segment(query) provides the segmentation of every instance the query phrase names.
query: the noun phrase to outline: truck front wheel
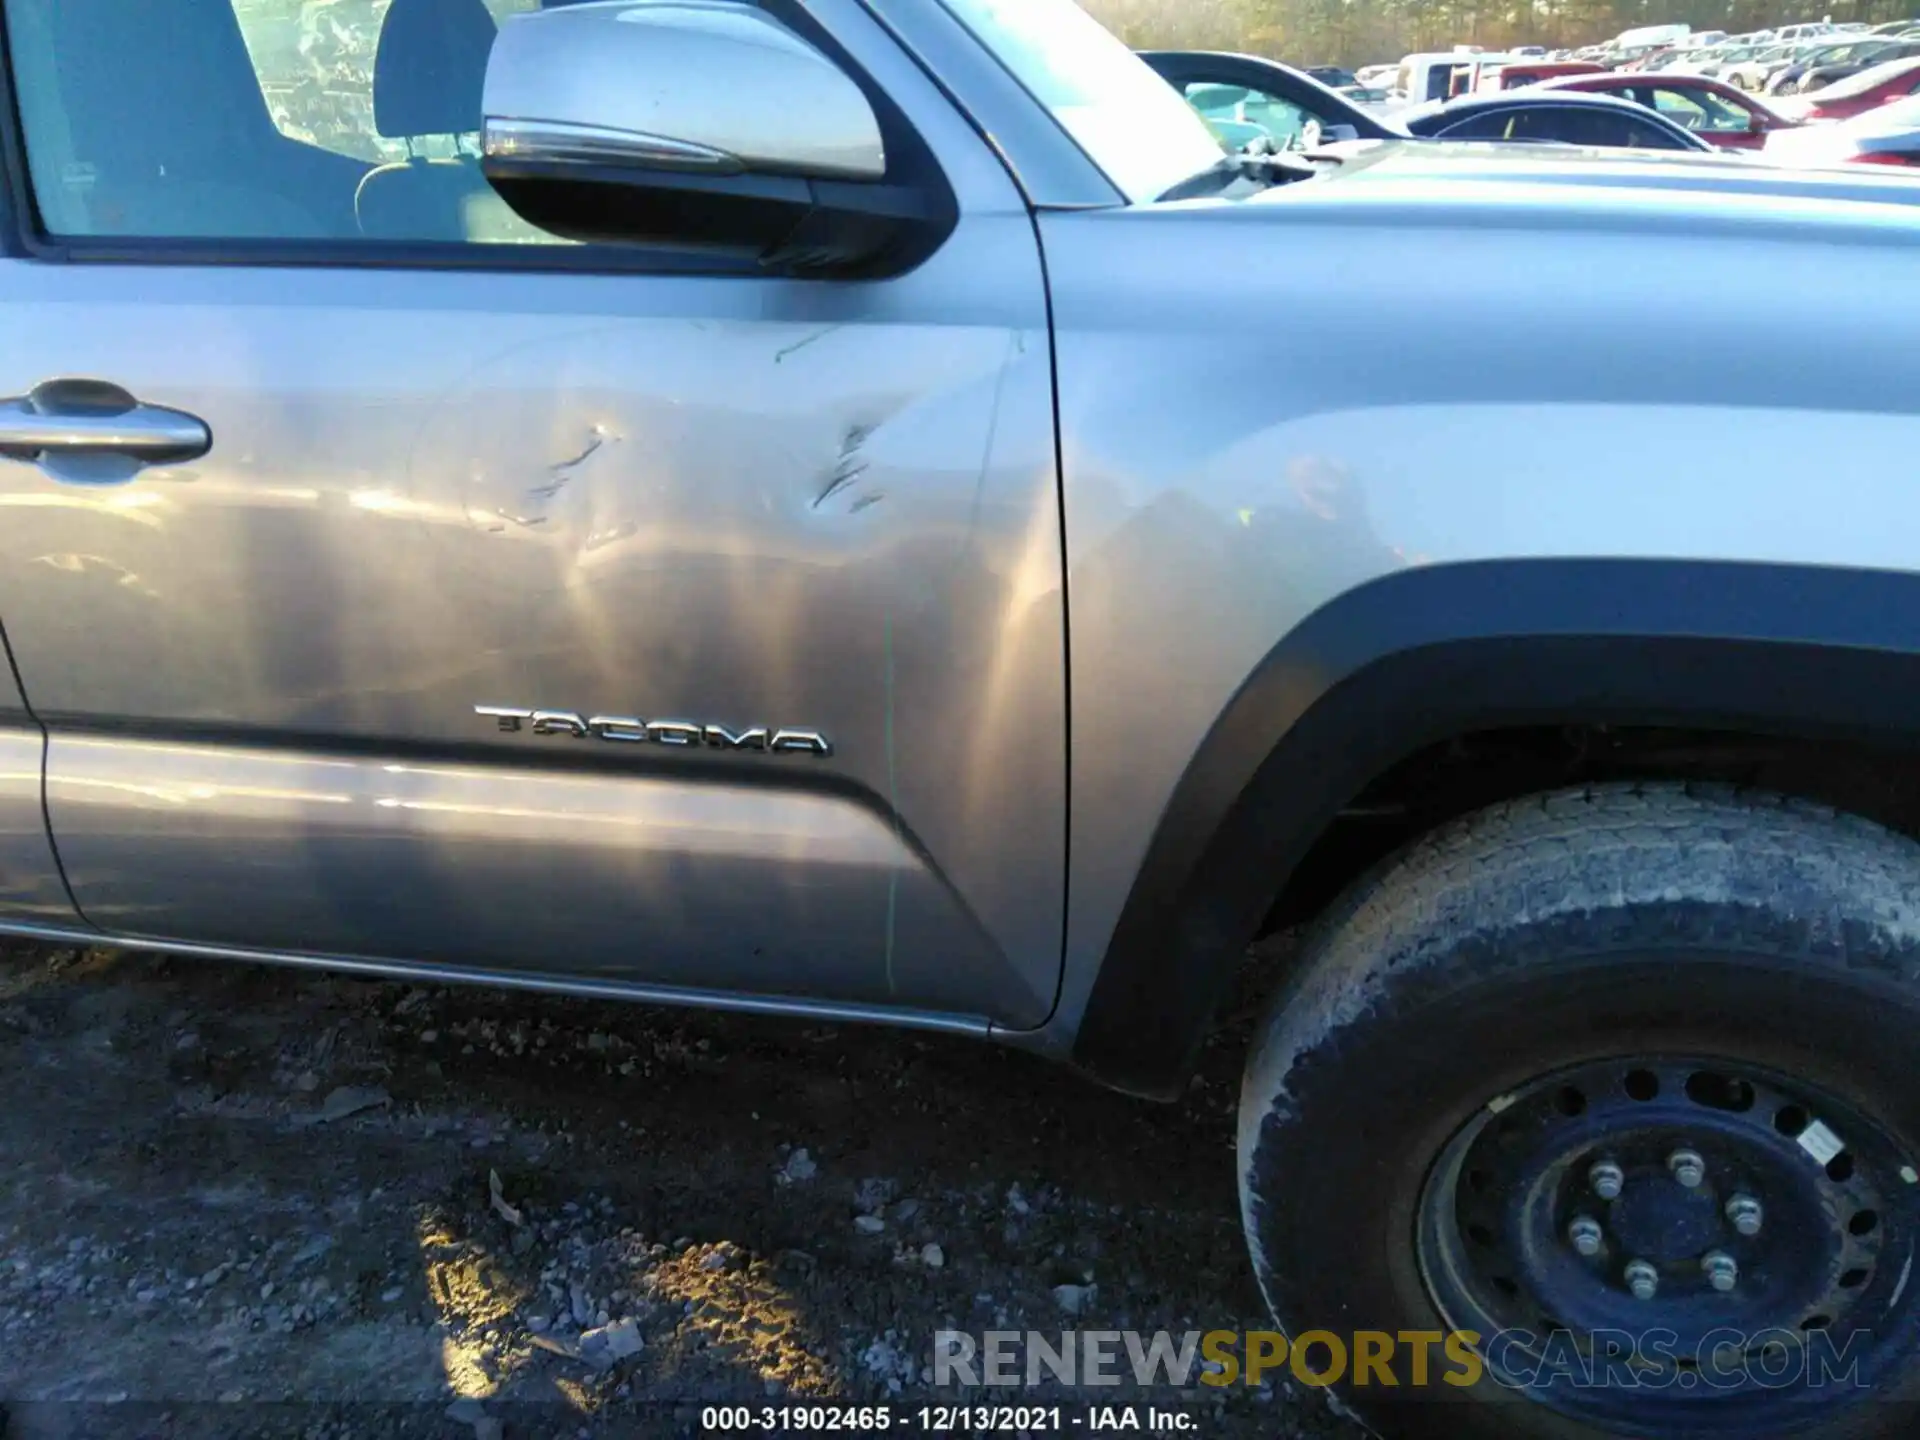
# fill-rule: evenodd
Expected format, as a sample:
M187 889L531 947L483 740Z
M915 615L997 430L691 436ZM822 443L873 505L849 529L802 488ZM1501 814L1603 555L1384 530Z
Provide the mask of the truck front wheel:
M1850 1437L1914 1434L1920 1389L1920 981L1920 844L1874 825L1791 800L1712 787L1602 786L1506 803L1435 832L1360 882L1318 926L1256 1040L1243 1085L1239 1139L1243 1216L1259 1283L1293 1350L1291 1375L1328 1386L1385 1434L1460 1437Z

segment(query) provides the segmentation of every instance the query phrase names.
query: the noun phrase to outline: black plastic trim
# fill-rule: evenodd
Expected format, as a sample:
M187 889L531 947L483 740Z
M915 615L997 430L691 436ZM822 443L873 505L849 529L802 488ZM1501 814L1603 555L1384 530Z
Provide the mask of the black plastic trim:
M1105 1084L1165 1099L1179 1092L1242 954L1286 880L1338 812L1391 765L1449 736L1498 727L1574 723L1703 727L1787 737L1920 745L1920 574L1785 565L1643 560L1511 560L1401 571L1350 591L1313 614L1270 651L1218 719L1174 791L1123 910L1073 1041L1072 1060Z

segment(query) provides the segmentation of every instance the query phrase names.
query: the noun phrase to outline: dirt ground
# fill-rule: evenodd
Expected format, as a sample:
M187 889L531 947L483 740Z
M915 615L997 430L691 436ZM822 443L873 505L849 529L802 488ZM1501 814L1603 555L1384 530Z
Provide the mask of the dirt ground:
M961 1039L336 978L118 952L0 944L0 1389L12 1436L542 1436L703 1433L703 1406L793 1401L1083 1403L1088 1392L935 1392L927 1370L935 1330L1258 1329L1263 1319L1238 1232L1231 1151L1241 1037L1223 1036L1185 1102L1165 1107L1119 1098L1034 1058ZM1156 1390L1155 1403L1190 1410L1200 1436L1354 1436L1317 1395L1276 1386ZM1093 1398L1120 1404L1150 1398L1129 1383Z

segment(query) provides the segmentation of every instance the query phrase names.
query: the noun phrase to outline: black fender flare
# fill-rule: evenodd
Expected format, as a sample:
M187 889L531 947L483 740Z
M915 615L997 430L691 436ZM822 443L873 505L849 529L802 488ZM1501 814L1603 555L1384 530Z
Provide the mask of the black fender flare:
M1913 744L1920 739L1920 574L1836 567L1709 561L1523 559L1448 564L1397 571L1346 592L1307 617L1263 658L1216 720L1171 795L1123 908L1073 1037L1072 1061L1106 1085L1161 1099L1178 1095L1245 948L1289 876L1338 813L1369 781L1424 747L1472 730L1567 723L1688 726L1779 736Z

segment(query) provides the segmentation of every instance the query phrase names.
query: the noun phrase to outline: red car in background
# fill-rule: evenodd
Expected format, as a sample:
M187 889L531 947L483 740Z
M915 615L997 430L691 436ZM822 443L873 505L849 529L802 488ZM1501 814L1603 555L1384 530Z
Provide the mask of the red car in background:
M1701 75L1609 72L1604 74L1569 76L1545 81L1537 88L1574 90L1605 94L1627 99L1656 111L1716 147L1734 150L1760 150L1771 132L1794 127L1798 122L1734 86Z
M1563 77L1607 73L1604 66L1591 62L1518 60L1512 62L1482 67L1475 81L1475 93L1511 90Z
M1906 96L1847 119L1831 123L1806 125L1775 135L1766 150L1768 162L1788 166L1825 167L1858 164L1893 167L1909 174L1920 174L1920 96Z
M1908 57L1874 66L1810 94L1784 97L1774 103L1780 113L1796 121L1807 122L1849 119L1920 92L1920 57Z

